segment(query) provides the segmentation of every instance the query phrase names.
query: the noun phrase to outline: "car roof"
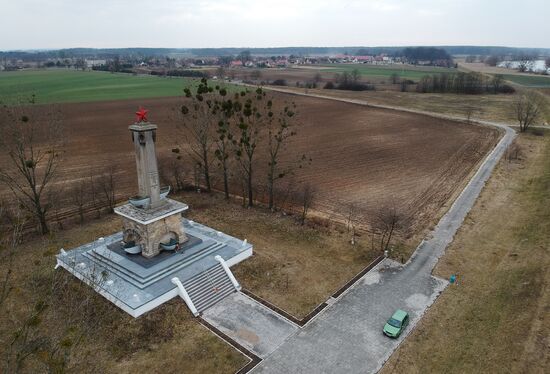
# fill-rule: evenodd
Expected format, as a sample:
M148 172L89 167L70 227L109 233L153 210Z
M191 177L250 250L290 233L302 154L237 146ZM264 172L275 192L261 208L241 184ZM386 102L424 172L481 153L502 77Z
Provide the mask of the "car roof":
M399 320L403 320L408 314L408 313L400 309L397 309L392 316L392 318Z

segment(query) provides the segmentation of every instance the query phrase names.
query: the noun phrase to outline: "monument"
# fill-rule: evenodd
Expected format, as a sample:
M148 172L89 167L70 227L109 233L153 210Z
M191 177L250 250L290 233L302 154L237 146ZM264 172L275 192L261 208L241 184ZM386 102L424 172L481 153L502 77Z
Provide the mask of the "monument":
M62 267L90 286L99 293L132 316L137 317L155 308L174 297L180 296L195 316L231 294L240 290L240 285L232 273L230 267L252 256L253 246L245 240L238 239L196 222L187 219L181 215L189 209L185 203L168 198L170 187L160 187L155 146L158 127L147 120L147 110L140 108L135 122L129 126L135 154L138 186L138 194L129 198L127 202L115 208L115 212L122 218L122 230L106 237L67 251L62 248L57 256L56 268Z
M126 252L134 254L140 253L145 257L150 258L159 254L161 250L175 250L188 240L181 224L181 213L188 209L187 205L167 198L170 191L169 186L161 190L160 186L155 148L157 125L147 122L147 111L141 108L137 113L137 121L129 127L134 145L137 170L138 188L138 195L130 198L128 203L119 207L115 208L115 213L121 216L123 220L123 238Z

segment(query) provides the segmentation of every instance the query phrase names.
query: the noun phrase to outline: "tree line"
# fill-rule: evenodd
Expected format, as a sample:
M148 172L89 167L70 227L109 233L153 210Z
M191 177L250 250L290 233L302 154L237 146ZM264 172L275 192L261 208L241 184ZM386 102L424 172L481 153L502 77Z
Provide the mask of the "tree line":
M503 76L498 74L490 77L477 72L458 72L456 73L443 73L423 76L417 84L416 91L423 93L456 93L460 94L505 93L512 93L516 91L512 86L505 84Z
M258 162L264 162L265 175L261 176L265 183L268 195L268 208L273 209L275 205L276 186L277 182L312 160L303 155L298 159L282 164L281 159L289 143L290 138L296 135L297 108L294 102L276 102L274 97L267 94L265 90L259 87L254 90L246 89L232 93L223 87L210 85L207 79L203 78L195 90L188 88L184 89L185 100L179 109L180 119L178 126L186 142L172 151L179 155L181 149L185 149L195 162L197 178L207 191L211 191L213 186L212 180L213 174L219 173L223 182L223 190L225 198L230 198L230 178L242 188L243 205L253 206L255 202L255 184ZM178 162L172 162L171 167L178 167Z

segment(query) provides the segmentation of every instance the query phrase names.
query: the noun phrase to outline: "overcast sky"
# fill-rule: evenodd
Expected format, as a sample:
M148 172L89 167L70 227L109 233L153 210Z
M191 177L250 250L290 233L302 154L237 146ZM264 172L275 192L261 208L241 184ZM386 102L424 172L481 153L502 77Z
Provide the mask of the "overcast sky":
M307 46L476 45L489 45L550 48L550 0L344 0L338 1L310 0L73 0L0 0L0 50L23 49L42 49L80 47L260 47Z

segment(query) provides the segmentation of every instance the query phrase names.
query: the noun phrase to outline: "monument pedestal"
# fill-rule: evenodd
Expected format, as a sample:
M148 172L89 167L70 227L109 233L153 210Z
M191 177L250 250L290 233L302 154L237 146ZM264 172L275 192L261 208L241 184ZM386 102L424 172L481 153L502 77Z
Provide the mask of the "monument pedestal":
M252 256L252 245L205 226L184 219L181 214L189 208L186 204L167 198L170 188L160 188L155 148L157 126L148 122L146 118L147 110L139 109L137 122L129 126L134 144L139 188L138 195L130 198L128 203L114 209L115 213L122 217L123 231L69 251L61 250L57 258L56 268L61 266L91 286L98 292L134 317L138 316L177 296L182 297L193 314L197 315L240 288L229 267Z
M186 204L170 199L164 199L158 207L145 210L136 207L130 203L115 208L115 213L121 216L123 221L123 241L126 243L134 243L141 247L141 254L148 259L159 254L162 249L160 244L174 242L180 245L186 242L188 239L181 224L181 213L189 208Z

